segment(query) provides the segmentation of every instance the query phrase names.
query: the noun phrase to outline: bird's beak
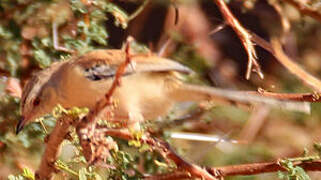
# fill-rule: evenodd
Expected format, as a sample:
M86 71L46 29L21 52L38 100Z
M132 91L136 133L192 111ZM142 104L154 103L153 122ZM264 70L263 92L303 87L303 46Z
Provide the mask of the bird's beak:
M23 128L25 124L25 122L26 122L24 117L22 117L19 121L16 127L16 134L18 134Z

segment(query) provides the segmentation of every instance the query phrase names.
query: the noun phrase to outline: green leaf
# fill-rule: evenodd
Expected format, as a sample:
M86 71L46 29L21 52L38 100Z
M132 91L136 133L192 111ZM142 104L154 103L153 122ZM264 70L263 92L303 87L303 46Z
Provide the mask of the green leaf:
M29 170L28 168L24 168L23 171L22 176L26 178L31 180L35 180L35 178L34 173Z
M74 12L84 14L88 12L87 8L86 8L85 4L83 4L81 0L72 0L70 2L71 4L71 8Z
M6 28L0 25L0 38L3 39L11 39L13 36L13 34Z
M50 56L48 56L46 52L42 49L37 49L33 51L34 55L35 58L41 68L45 68L49 66L51 64L51 60Z
M279 162L281 163L280 164L289 171L285 172L278 172L278 176L280 179L287 180L311 180L310 178L304 170L304 169L298 166L294 166L292 162L293 161L287 160L283 160Z
M120 26L124 29L126 29L128 25L128 22L129 16L126 11L112 3L108 3L104 5L103 8L106 12L108 12L114 16L115 18L115 24L116 26Z

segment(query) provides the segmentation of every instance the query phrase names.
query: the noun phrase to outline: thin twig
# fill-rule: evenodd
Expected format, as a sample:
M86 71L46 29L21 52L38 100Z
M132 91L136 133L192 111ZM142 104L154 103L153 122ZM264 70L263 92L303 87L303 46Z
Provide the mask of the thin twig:
M148 175L144 176L144 180L169 180L186 179L190 179L192 178L190 174L188 172L180 171L175 171L173 172L164 174Z
M271 44L274 51L274 54L282 65L288 69L291 73L295 75L305 84L313 89L318 92L321 92L321 81L303 69L286 55L283 50L281 44L278 39L274 38L271 39Z
M208 172L209 172L214 176L218 178L230 176L251 175L255 175L259 174L275 172L282 171L287 171L284 167L280 165L279 161L274 162L256 163L247 164L235 165L220 167L207 168ZM169 173L165 174L160 174L156 175L146 176L146 179L161 180L183 179L187 179L190 178L187 173L177 171ZM300 162L294 163L294 166L299 166L305 170L308 171L321 171L321 161L307 161L305 162Z
M251 36L249 33L240 23L234 16L231 12L228 7L225 3L224 0L214 0L215 4L216 3L225 19L227 24L231 26L232 27L239 37L248 55L248 63L246 75L246 79L249 79L252 71L255 71L259 76L262 80L264 77L259 64L257 61L257 57L255 49L253 42L252 44ZM253 68L252 66L254 66L254 70Z
M94 152L96 147L94 147L91 138L93 138L95 133L96 124L95 120L98 114L104 109L112 104L111 98L114 92L118 86L120 86L121 82L121 78L125 71L127 66L131 63L130 48L130 41L133 39L128 39L125 48L126 55L126 59L118 68L116 73L115 78L109 90L106 94L104 98L97 103L95 107L87 116L83 118L76 128L76 130L80 140L80 143L83 149L83 153L86 159L89 163L92 163L96 158Z
M284 167L280 165L279 161L274 161L276 162L255 163L249 164L235 165L220 167L210 168L206 169L213 174L217 175L216 177L236 176L237 175L253 175L272 172L283 171L287 171ZM293 162L294 166L299 166L305 170L308 171L321 171L321 161L306 161L302 162L298 162L294 163Z
M251 33L252 37L252 39L255 43L269 52L287 69L304 83L316 91L320 93L321 93L321 81L303 69L286 55L283 50L281 44L278 39L274 38L271 39L271 44L265 40L254 33ZM313 102L319 101L319 99L320 99L318 94L314 93L315 94L302 94L286 95L283 97L288 98L296 98ZM274 95L265 93L267 95L271 95L271 97Z
M148 4L149 0L145 0L141 6L139 6L139 8L135 10L135 12L131 14L128 18L128 21L130 21L136 17L143 11L147 4Z
M263 96L268 97L274 98L282 100L298 101L307 102L319 102L321 101L321 97L320 94L316 93L283 93L269 92L262 89L257 90L259 91L252 91L248 93L255 94L259 94Z
M75 51L66 48L59 45L59 41L58 30L57 24L58 23L54 22L52 24L52 31L53 45L55 50L60 51L66 52L68 53L72 53Z
M192 177L197 178L201 178L207 180L213 180L217 179L210 174L204 169L194 164L192 164L186 161L181 157L172 149L168 143L162 140L153 138L151 137L147 134L146 134L139 140L143 143L150 145L153 149L157 151L162 155L164 159L170 159L175 162L176 166L177 164L178 171L187 171L191 178ZM127 140L133 140L136 138L127 130L116 130L104 128L99 130L103 132L104 132L105 135L109 136L113 136Z
M194 178L213 179L214 177L219 178L228 176L247 175L253 175L271 172L286 171L286 169L281 165L279 160L274 162L256 163L226 166L220 167L202 168L196 165L188 163L184 160L178 155L170 148L169 144L161 140L152 138L145 134L145 136L140 139L141 142L148 144L157 151L165 158L173 160L177 165L178 169L173 172L166 174L146 175L144 179L152 180L160 180L181 179ZM127 130L117 130L102 127L96 130L101 132L108 136L114 136L122 139L129 140L137 139ZM307 161L298 159L294 159L293 164L295 166L299 166L307 171L321 171L321 160L311 160Z

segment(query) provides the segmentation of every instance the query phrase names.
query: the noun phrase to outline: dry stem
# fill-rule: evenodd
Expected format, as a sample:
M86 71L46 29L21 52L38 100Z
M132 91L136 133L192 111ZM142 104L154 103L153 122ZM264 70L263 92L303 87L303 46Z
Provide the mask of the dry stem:
M230 176L243 175L252 175L265 173L272 172L282 171L286 171L286 169L280 165L279 161L274 161L276 162L255 163L249 164L236 165L220 167L212 168L208 168L207 170L212 174L216 174L222 177ZM321 161L316 161L310 162L306 161L308 162L302 162L292 163L296 166L299 166L305 170L308 171L321 171Z
M247 68L246 79L249 79L252 71L255 71L259 76L262 80L264 77L259 64L257 61L257 57L255 49L253 42L252 44L251 36L248 32L233 15L226 4L225 4L224 0L214 0L215 4L216 3L225 19L227 24L230 25L237 34L239 37L248 55L248 64ZM253 67L252 67L254 64L254 70Z
M286 171L286 169L282 166L281 166L279 161L271 162L246 164L226 166L220 167L202 168L196 165L188 163L178 155L170 148L169 144L161 140L153 138L147 135L140 139L141 142L149 144L153 149L158 151L164 158L173 160L177 165L178 169L173 172L167 174L147 175L146 174L145 179L151 180L155 180L186 179L195 178L212 179L224 177L228 176L245 175L253 175L271 172ZM106 135L115 137L127 140L131 140L135 139L133 135L126 130L116 130L104 128L97 130ZM316 160L314 161L303 161L293 162L293 166L299 166L307 171L321 171L321 160Z
M95 119L100 112L107 107L111 105L111 98L114 92L121 82L121 77L125 71L127 66L131 63L130 48L130 43L131 39L128 39L128 41L125 46L126 58L125 62L121 64L117 70L114 81L113 82L111 87L103 99L98 102L93 110L85 117L84 117L76 128L76 130L80 140L80 143L83 149L83 153L86 159L89 163L92 163L101 157L94 153L98 153L99 147L95 146L100 143L103 145L103 144L107 145L100 136L95 133L96 123ZM94 142L96 141L94 140L98 141L100 142Z
M145 136L140 139L141 142L150 145L152 149L156 150L157 151L162 155L165 160L170 159L175 162L176 166L177 164L178 171L182 171L187 173L190 179L191 178L201 178L207 180L215 180L216 178L210 174L204 169L196 165L190 163L186 161L181 157L172 149L168 143L162 140L150 137L146 132ZM100 131L104 132L105 135L113 136L124 139L129 140L134 140L135 138L129 131L125 130L102 129L101 129ZM146 177L146 179L152 179L147 177Z
M46 147L45 151L42 157L41 163L36 173L36 179L40 179L42 180L47 179L51 179L52 178L52 174L56 169L54 164L59 154L60 148L61 143L62 143L66 136L69 132L69 127L73 125L76 122L75 119L70 116L66 115L67 116L63 116L57 120L56 125L49 137Z
M320 93L321 93L321 81L303 69L297 64L289 57L285 54L282 48L281 44L278 39L274 38L271 39L271 44L265 40L253 33L251 33L252 37L252 40L261 47L263 48L272 54L286 69L298 78L304 83L316 91ZM318 94L314 93L315 94L301 94L285 95L281 98L292 98L294 101L295 99L313 102L319 101L319 99L320 99ZM271 97L281 97L280 94L274 94L265 92L264 94Z
M282 49L281 43L276 38L272 38L271 41L272 49L273 47L275 57L279 60L280 63L284 66L293 74L297 76L300 80L313 89L318 92L321 92L321 81L310 74L306 71L301 68L300 66L290 59L291 58L287 56Z
M307 102L320 102L321 100L320 95L317 93L280 93L270 92L263 90L259 89L259 91L257 92L248 92L252 94L258 94L267 97L269 97L282 100L298 101Z

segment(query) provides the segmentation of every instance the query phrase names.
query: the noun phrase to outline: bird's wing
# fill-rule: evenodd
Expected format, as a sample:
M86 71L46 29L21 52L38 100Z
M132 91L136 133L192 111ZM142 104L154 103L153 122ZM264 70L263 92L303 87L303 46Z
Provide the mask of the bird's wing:
M96 50L82 56L78 58L75 62L83 67L84 73L86 77L92 80L100 80L108 78L115 76L117 70L119 66L125 61L126 55L124 51L118 50ZM159 57L154 55L133 55L130 63L127 67L124 75L129 75L134 73L145 72L162 72L175 71L183 73L190 73L193 71L188 68L184 66L177 62L164 58Z
M186 74L192 73L192 70L185 66L179 63L172 60L167 59L152 55L148 56L138 56L133 58L133 66L131 69L138 72L150 72L157 71L155 72L172 71L177 71L183 73L188 73Z

